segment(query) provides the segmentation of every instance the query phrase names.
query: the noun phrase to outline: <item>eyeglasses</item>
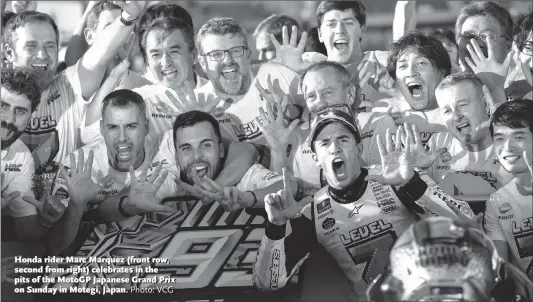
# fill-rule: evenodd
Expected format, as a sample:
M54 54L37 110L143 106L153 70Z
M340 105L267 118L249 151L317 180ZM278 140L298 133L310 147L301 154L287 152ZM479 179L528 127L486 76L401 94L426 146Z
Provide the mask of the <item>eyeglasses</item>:
M320 119L324 116L333 111L340 111L348 114L352 117L353 117L353 113L347 104L339 104L337 105L330 105L319 108L314 110L309 113L309 116L310 128L314 128L312 127L317 124Z
M239 47L235 47L225 50L217 50L204 54L200 54L203 56L207 56L209 57L211 61L219 61L224 59L226 53L227 53L233 58L235 58L243 56L246 49L249 49L245 46L237 46Z
M528 41L528 42L523 43L520 47L520 51L524 54L529 56L533 56L533 42Z
M500 37L508 39L507 38L505 35L499 35L494 33L488 32L486 33L479 34L473 33L468 33L460 34L460 38L462 38L466 40L467 41L469 41L473 39L479 40L488 41L488 38L495 40Z

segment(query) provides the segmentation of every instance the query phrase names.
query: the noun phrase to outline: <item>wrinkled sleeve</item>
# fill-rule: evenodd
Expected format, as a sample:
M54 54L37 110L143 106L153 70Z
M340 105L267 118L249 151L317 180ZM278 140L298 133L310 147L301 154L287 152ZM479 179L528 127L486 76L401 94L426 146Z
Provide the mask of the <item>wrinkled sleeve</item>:
M506 240L501 224L499 223L498 216L496 210L498 206L498 194L492 194L486 204L486 208L484 213L483 224L483 228L485 232L493 241L497 240L506 241Z

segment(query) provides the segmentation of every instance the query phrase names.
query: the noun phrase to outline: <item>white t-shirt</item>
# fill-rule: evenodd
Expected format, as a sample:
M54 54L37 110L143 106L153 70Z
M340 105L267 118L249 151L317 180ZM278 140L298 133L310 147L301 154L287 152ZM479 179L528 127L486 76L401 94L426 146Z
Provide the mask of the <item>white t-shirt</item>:
M521 268L528 276L531 281L533 278L533 204L531 195L525 196L519 193L517 189L516 179L509 183L491 195L486 208L484 220L484 226L486 234L493 240L507 241L511 251L510 259L512 263Z
M295 96L299 94L297 85L299 80L298 74L283 65L274 63L264 63L259 66L252 66L252 73L253 75L251 85L247 93L239 98L237 101L235 97L224 95L214 89L212 82L209 82L201 88L195 90L196 95L204 94L205 98L215 97L219 97L223 99L212 112L219 122L222 134L226 138L233 140L250 142L261 145L267 145L262 133L256 123L256 117L260 117L260 113L259 108L263 108L266 113L265 101L261 97L254 83L257 79L263 88L268 87L266 78L270 76L272 82L278 80L280 88L286 93ZM302 103L300 104L292 104L300 106L303 111L306 105ZM305 117L305 112L301 117ZM303 96L301 100L303 103Z
M35 196L31 190L32 178L35 171L33 158L28 148L18 138L9 148L1 151L1 173L4 177L4 181L1 185L2 192L2 196L6 196L13 192L20 191L20 196L9 203L6 207L2 209L2 215L6 214L13 217L24 217L37 214L36 208L31 204L21 199L24 195Z
M391 116L368 112L357 113L356 119L358 128L360 132L362 140L363 150L362 154L363 166L376 165L382 164L376 139L377 135L380 135L382 142L385 142L386 129L390 128L393 134L396 128ZM294 175L317 188L322 188L325 184L325 179L322 174L322 169L316 165L312 157L312 152L309 143L309 130L296 129L296 135L298 138L298 146L292 155L291 159Z
M442 118L442 114L439 108L428 111L418 111L411 109L407 102L400 98L390 98L381 100L375 104L375 106L372 110L372 112L378 112L385 113L391 116L397 126L403 125L403 123L416 124L419 129L421 138L424 144L426 145L433 133L444 132L448 131Z
M122 172L114 169L109 165L109 161L106 144L102 143L89 147L82 147L84 154L86 160L91 149L94 153L94 158L91 173L91 178L95 183L99 183L106 175L111 175L113 180L109 186L103 188L98 194L97 201L103 201L108 195L117 195L126 187L130 185L131 181L129 172ZM145 142L145 160L141 166L135 170L135 174L138 178L144 168L149 164L148 177L153 172L158 163L163 161L163 168L169 171L167 178L159 190L156 196L158 200L177 195L178 190L175 181L177 173L177 168L172 165L166 165L165 160L158 153L158 146ZM56 179L53 190L53 194L57 196L67 206L69 199L69 195L65 180L59 172ZM62 163L66 169L70 170L70 158L66 157ZM74 154L77 162L79 150L75 150Z
M46 182L52 182L58 170L58 163L80 146L80 137L78 129L87 104L83 97L77 68L80 62L57 74L48 88L42 93L41 101L36 110L32 115L24 133L20 138L32 152L35 164L35 175L32 189L37 199L41 198Z
M508 173L498 162L492 145L484 151L473 152L465 150L454 136L448 132L441 132L433 135L428 144L429 150L437 150L441 148L447 148L448 152L444 154L434 162L434 163L427 171L428 175L433 178L445 192L453 196L464 195L486 197L479 200L487 200L488 196L509 182L513 178L512 174Z
M127 89L132 90L146 85L150 85L152 82L146 78L141 74L133 71L131 70L127 70L118 82L115 90L120 89Z

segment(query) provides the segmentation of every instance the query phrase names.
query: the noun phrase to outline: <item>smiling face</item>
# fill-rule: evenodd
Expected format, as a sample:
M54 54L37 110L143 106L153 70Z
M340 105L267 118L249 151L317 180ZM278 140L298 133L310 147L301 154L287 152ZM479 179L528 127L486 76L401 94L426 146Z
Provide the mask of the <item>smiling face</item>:
M362 28L355 16L353 9L348 9L343 11L337 10L333 10L329 11L324 14L322 22L318 31L319 35L319 41L325 44L329 60L345 65L358 62L362 56L361 47L361 43L364 33L364 27Z
M186 80L192 80L193 76L193 67L196 56L196 51L187 42L181 30L175 29L169 33L159 29L154 29L149 32L146 37L146 48L145 48L148 67L157 80L167 87L179 87Z
M31 115L31 101L26 96L14 93L2 87L1 90L1 144L2 150L6 149L23 134Z
M494 133L493 137L494 145L494 149L500 163L504 168L505 170L514 175L525 172L529 173L523 154L526 150L528 154L532 154L532 147L533 143L532 134L529 128L510 128L502 125L494 124Z
M130 102L127 106L116 107L112 106L108 106L103 114L101 122L101 131L107 147L108 156L113 168L119 171L128 171L131 164L136 169L141 165L144 159L144 146L145 138L149 131L147 118L142 113L139 107Z
M440 110L448 131L463 144L470 144L479 143L471 140L476 132L476 128L489 119L488 115L486 111L486 107L482 91L469 81L463 81L447 87L443 89L437 89L436 96ZM479 136L483 139L488 136Z
M181 170L181 174L186 177L185 181L189 183L193 183L193 173L196 173L200 178L205 177L212 179L218 175L221 163L221 159L224 155L224 150L223 145L219 140L213 127L209 122L203 121L191 126L177 129L175 138L176 156L176 160Z
M355 139L353 132L343 124L338 122L333 122L326 125L317 135L313 143L315 151L314 159L317 164L323 169L326 180L331 187L338 189L342 189L346 188L355 181L361 172L361 168L359 160L361 153L361 149Z
M14 43L13 48L6 44L6 57L13 65L13 67L28 67L33 69L37 74L36 78L41 89L47 89L55 76L58 62L58 52L57 37L53 28L49 23L43 22L32 22L17 28L13 36Z
M302 82L302 89L306 102L307 107L310 111L327 106L334 105L340 105L345 104L350 106L354 103L355 87L352 85L348 85L344 83L333 67L325 67L325 68L308 72L305 76Z
M206 73L208 78L212 83L216 90L228 95L242 95L246 93L251 85L251 66L250 59L251 53L241 35L235 34L218 35L212 34L208 34L201 38L201 46L203 53L199 58L199 62ZM208 54L214 51L227 50L233 49L231 53L225 52L223 58L219 60L213 60Z
M421 55L413 49L407 49L398 58L396 65L396 80L397 86L411 108L418 111L436 109L435 89L442 80L444 76L443 72L438 69L428 58Z

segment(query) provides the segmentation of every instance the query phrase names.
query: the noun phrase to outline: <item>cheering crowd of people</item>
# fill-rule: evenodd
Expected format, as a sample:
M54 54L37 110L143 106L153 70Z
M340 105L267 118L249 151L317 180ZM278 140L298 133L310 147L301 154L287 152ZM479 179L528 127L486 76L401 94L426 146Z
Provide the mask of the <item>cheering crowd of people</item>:
M507 301L532 298L533 258L532 148L533 142L533 16L531 12L514 21L508 11L495 2L474 2L466 4L457 17L454 32L443 28L430 33L416 31L412 19L413 1L398 1L395 18L403 17L405 27L396 30L389 49L362 52L367 16L363 1L321 1L316 12L316 27L307 34L291 16L274 15L259 23L251 38L255 39L260 58L252 58L247 32L233 18L221 17L210 19L195 32L192 16L182 7L168 0L145 7L137 1L91 1L68 47L64 62L58 62L59 30L52 17L31 9L31 1L14 13L2 13L1 131L2 219L2 282L12 282L7 256L67 256L83 221L118 222L149 213L186 214L192 209L189 202L161 202L179 196L192 196L205 204L218 203L229 213L241 209L265 213L265 230L254 266L253 283L259 291L280 291L305 263L309 275L324 251L333 257L349 282L349 296L355 301L377 301L433 299L437 301ZM140 51L146 67L144 74L129 69L132 48ZM26 248L44 242L44 251Z

